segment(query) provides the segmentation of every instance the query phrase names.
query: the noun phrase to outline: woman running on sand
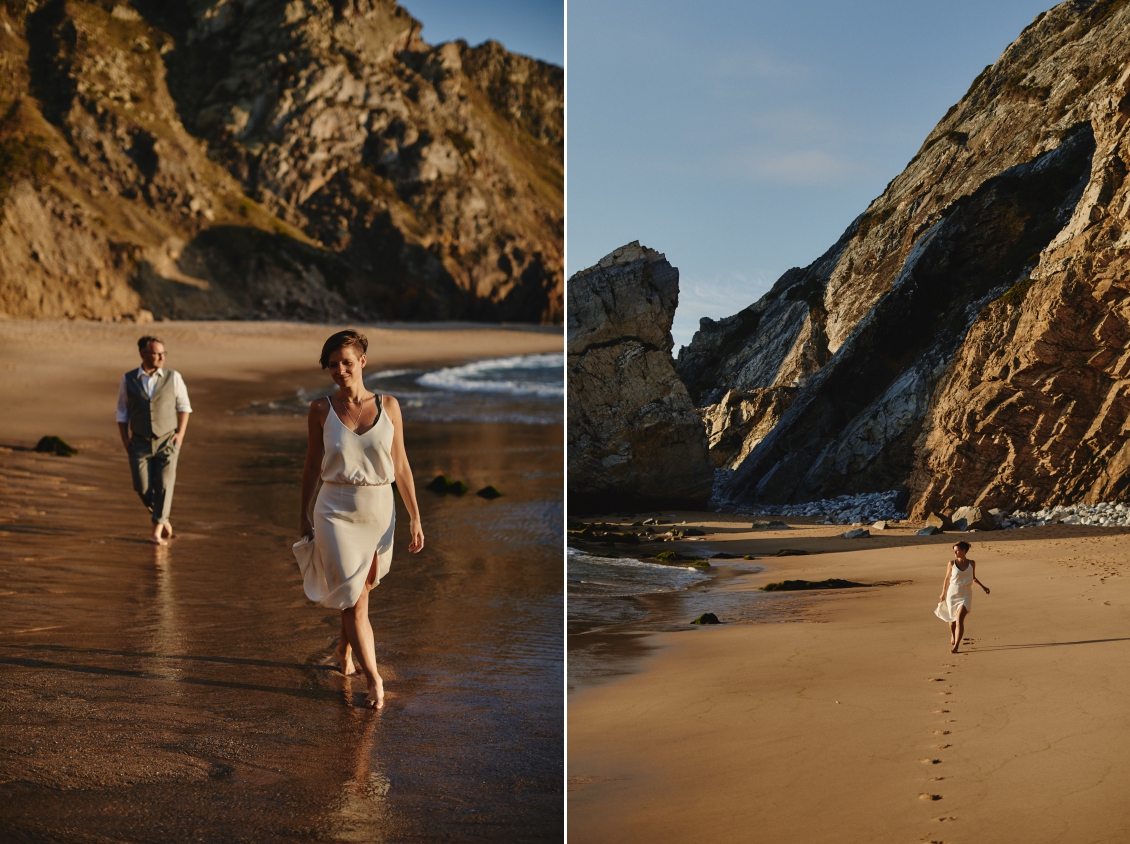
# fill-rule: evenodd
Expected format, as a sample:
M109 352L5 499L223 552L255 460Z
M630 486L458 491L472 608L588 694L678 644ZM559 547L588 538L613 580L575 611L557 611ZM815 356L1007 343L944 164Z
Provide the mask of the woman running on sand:
M964 633L964 619L971 610L972 584L977 583L987 595L991 591L976 578L974 561L966 557L971 545L963 540L953 546L954 559L949 562L935 614L941 619L949 623L951 635L951 653L957 653Z

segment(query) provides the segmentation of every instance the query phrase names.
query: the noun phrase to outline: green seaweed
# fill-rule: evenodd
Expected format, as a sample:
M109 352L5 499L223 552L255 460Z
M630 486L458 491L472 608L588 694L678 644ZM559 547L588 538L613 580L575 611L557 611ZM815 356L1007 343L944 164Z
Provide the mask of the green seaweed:
M771 583L762 587L762 591L798 591L820 589L834 589L866 587L870 585L846 580L833 578L822 581L794 580L788 580L776 583Z

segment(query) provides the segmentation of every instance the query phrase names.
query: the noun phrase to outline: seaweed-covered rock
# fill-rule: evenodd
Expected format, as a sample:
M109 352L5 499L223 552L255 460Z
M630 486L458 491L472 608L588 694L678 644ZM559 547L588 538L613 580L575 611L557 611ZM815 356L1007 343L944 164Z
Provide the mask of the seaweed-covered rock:
M59 456L69 457L78 454L78 450L72 447L61 438L56 436L44 436L38 442L34 450L39 453L50 453Z
M700 626L705 625L716 625L721 623L714 613L706 612L691 622L691 624Z

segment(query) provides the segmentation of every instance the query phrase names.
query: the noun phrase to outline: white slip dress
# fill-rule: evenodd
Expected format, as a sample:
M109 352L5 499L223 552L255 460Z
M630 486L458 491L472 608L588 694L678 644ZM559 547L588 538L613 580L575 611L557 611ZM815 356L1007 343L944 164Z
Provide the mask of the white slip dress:
M935 615L947 623L958 621L958 614L961 606L966 606L967 613L971 611L972 588L974 576L972 563L968 563L964 571L955 565L951 566L950 580L945 599L936 606Z
M354 606L361 595L375 556L377 560L374 587L387 574L391 566L395 520L395 505L391 484L396 478L391 454L394 426L383 411L381 397L377 397L379 418L367 432L358 435L343 424L331 404L323 429L324 454L321 471L322 484L317 496L312 519L315 537L294 544L293 550L303 577L305 593L309 599L329 608L344 609Z

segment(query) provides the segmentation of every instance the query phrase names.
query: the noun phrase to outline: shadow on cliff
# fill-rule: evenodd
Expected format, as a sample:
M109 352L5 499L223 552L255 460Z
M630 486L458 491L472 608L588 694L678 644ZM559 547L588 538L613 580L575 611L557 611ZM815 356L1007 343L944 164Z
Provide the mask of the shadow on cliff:
M390 319L451 319L465 316L462 312L451 313L450 290L439 296L422 285L405 288L394 273L364 276L337 254L283 235L249 227L217 225L202 232L185 245L172 240L161 254L148 253L142 256L132 282L146 308L159 318L184 319L297 319L315 321L339 320L354 317Z

